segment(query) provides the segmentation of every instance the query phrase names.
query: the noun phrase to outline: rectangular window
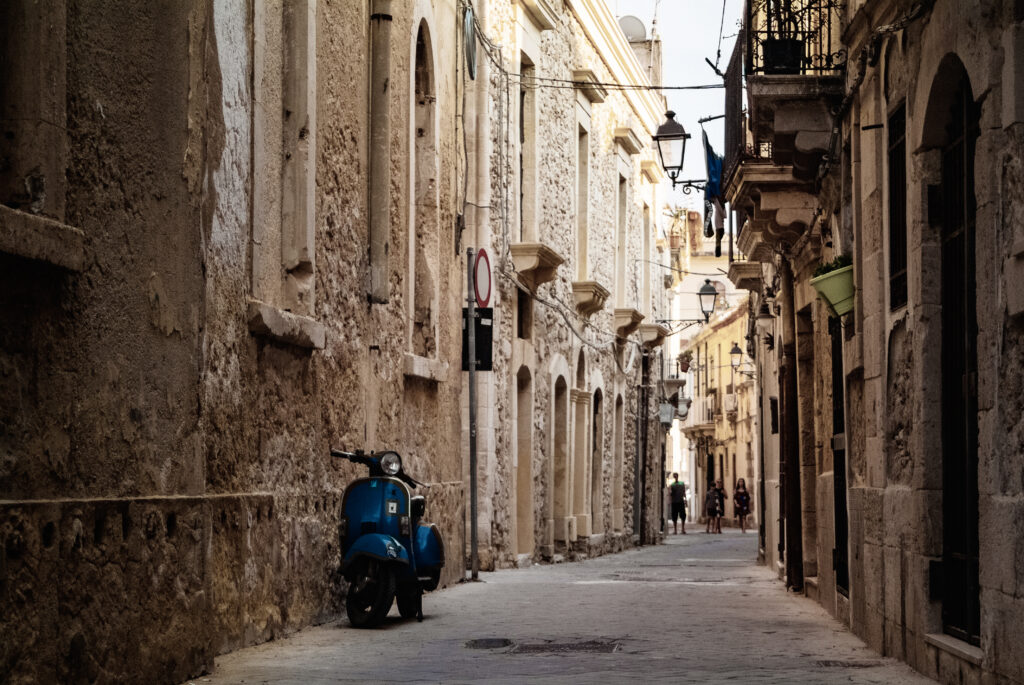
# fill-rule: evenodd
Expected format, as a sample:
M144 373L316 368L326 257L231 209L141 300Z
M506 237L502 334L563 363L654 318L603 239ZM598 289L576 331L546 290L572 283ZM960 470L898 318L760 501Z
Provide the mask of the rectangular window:
M533 87L536 70L533 64L526 55L521 53L520 59L521 81L519 99L519 172L518 184L519 202L520 241L535 241L538 235L537 220L537 115L537 105L536 88Z
M517 292L517 320L516 324L517 332L517 338L527 340L532 338L532 316L533 312L532 303L532 298L528 293L520 289Z
M771 434L779 434L779 421L778 398L774 397L770 397L770 422Z
M651 232L651 214L649 206L645 204L643 207L643 233L642 243L643 251L641 257L642 261L640 264L642 276L641 301L639 309L641 312L649 314L652 311L651 294L650 236Z
M616 273L616 281L615 285L616 293L615 301L618 307L626 307L626 253L627 249L626 232L627 204L627 179L620 175L618 185L617 206Z
M888 126L889 256L890 309L894 310L905 305L907 301L907 232L906 209L906 122L905 104L901 104L889 117Z
M310 316L314 315L315 253L316 101L316 2L303 0L283 6L260 2L254 4L253 130L257 132L253 141L253 235L252 274L253 292L256 299L292 313Z
M589 198L589 171L590 149L589 134L583 126L578 126L577 188L577 279L581 281L587 280L588 268L588 220Z

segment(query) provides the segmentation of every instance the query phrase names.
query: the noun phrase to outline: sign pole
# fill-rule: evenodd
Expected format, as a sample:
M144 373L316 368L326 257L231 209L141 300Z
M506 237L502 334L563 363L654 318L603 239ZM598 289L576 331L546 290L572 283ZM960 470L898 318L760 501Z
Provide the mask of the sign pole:
M476 401L475 373L476 369L475 324L476 315L475 310L476 297L475 290L475 271L474 249L470 246L467 250L467 318L466 322L468 341L468 392L469 438L470 500L471 554L471 579L477 581L479 572L478 543L477 446Z

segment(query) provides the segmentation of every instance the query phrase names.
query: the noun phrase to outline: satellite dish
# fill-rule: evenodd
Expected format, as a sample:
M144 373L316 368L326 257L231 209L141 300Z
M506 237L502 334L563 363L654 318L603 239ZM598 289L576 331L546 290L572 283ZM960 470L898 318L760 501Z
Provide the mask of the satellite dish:
M643 21L636 17L631 15L627 15L619 18L619 25L629 42L640 42L646 40L646 29Z

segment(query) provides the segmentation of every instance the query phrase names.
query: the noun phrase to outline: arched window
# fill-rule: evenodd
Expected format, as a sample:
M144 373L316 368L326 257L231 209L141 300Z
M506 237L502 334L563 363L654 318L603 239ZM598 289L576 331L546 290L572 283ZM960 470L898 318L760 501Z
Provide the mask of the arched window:
M437 144L436 93L431 36L426 21L420 21L417 32L411 101L410 134L410 207L408 279L408 307L410 347L414 354L425 357L435 357L437 353L439 232L439 210Z

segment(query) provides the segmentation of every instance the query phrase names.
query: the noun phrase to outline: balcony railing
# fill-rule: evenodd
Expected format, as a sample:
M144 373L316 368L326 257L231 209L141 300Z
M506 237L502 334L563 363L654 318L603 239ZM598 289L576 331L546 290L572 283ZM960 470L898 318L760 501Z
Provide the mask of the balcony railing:
M684 428L692 428L714 423L716 416L716 408L715 397L703 396L693 397L686 420L684 424Z
M725 133L723 175L723 187L727 186L741 161L746 161L770 163L772 159L771 141L754 142L749 130L748 118L744 108L743 90L744 58L746 42L745 31L741 31L735 45L726 71L725 96Z
M846 55L840 41L840 0L749 0L746 21L746 60L747 74L784 75L835 75L844 67Z

